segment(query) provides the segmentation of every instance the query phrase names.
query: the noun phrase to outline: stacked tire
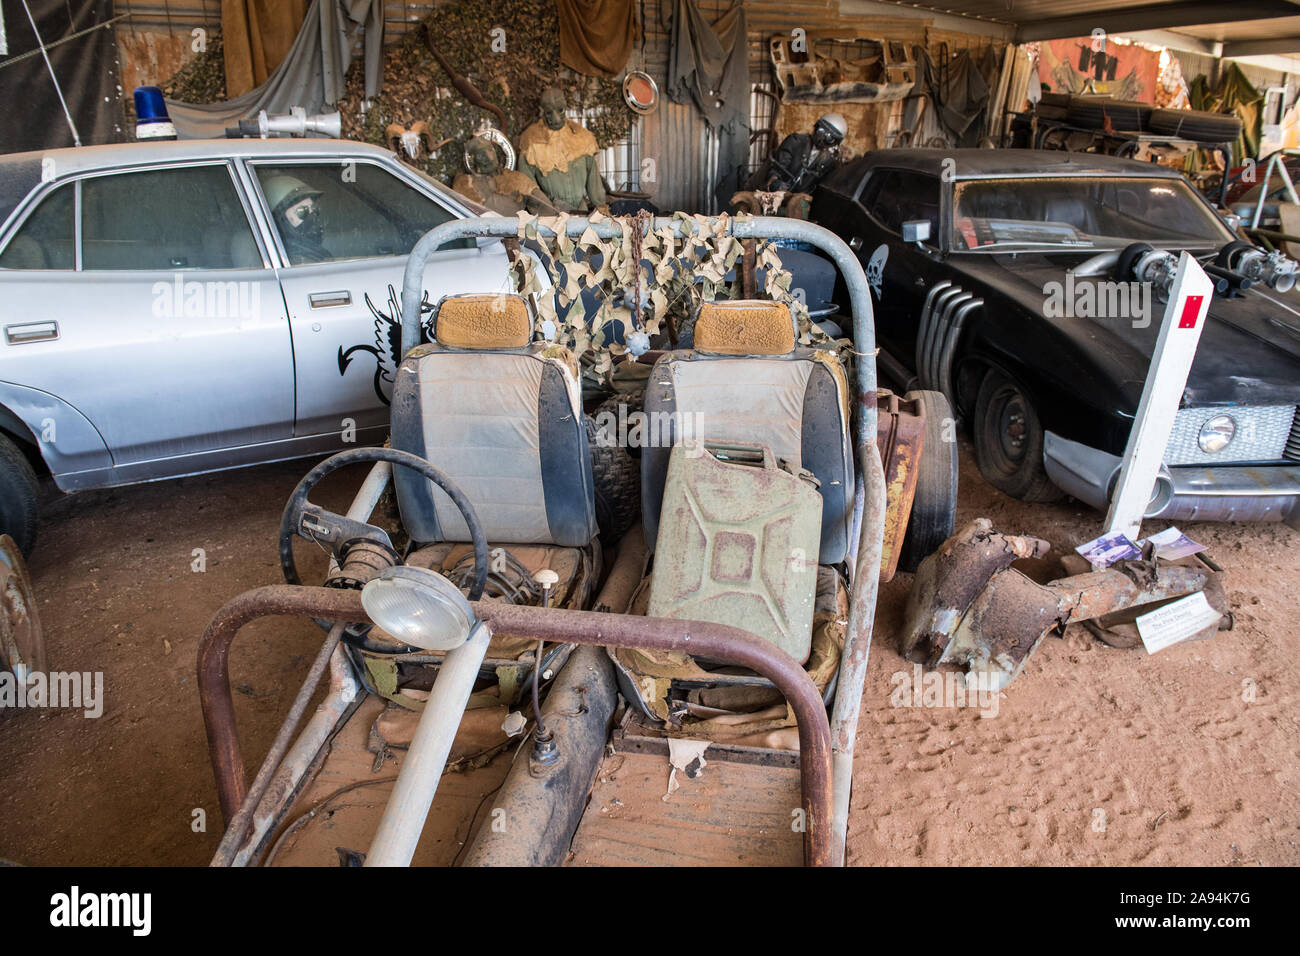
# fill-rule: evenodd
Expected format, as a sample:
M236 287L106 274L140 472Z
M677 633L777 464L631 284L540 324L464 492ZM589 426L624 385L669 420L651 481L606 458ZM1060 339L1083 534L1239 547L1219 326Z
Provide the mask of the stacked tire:
M1157 109L1150 112L1149 123L1151 132L1207 143L1221 143L1234 141L1241 135L1243 127L1242 121L1234 115L1192 110Z
M1067 111L1067 121L1070 125L1086 129L1109 130L1120 132L1146 132L1149 128L1149 120L1155 108L1148 104L1108 97L1090 96L1070 96Z

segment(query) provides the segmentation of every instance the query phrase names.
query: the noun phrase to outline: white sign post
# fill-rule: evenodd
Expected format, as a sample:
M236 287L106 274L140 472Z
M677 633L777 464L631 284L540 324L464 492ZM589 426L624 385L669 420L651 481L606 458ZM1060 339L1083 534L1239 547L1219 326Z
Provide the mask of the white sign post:
M1135 542L1162 464L1164 454L1199 341L1213 290L1213 284L1194 257L1184 251L1180 257L1135 420L1129 436L1105 525L1106 533L1121 532Z

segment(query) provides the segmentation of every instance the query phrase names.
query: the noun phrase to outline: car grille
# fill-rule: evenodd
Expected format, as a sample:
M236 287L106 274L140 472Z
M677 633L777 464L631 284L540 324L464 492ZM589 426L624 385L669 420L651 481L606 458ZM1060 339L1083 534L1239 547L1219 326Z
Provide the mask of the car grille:
M1275 406L1235 406L1183 408L1178 411L1165 455L1165 462L1168 466L1258 461L1300 460L1300 419L1295 405ZM1198 438L1201 429L1207 420L1220 415L1229 415L1236 423L1236 435L1223 451L1209 455L1199 447Z

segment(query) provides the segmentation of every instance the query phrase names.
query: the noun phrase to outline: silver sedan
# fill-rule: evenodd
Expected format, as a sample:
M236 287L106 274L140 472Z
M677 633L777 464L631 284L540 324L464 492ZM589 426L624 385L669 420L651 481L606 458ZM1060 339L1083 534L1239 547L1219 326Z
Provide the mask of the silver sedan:
M0 527L29 551L36 531L37 475L47 472L64 493L139 482L331 452L348 444L381 442L387 432L389 391L399 352L399 292L407 253L420 235L448 219L480 214L479 209L383 150L363 144L322 140L254 139L135 143L0 156ZM425 274L427 297L504 289L507 281L506 254L499 242L463 240L438 251Z

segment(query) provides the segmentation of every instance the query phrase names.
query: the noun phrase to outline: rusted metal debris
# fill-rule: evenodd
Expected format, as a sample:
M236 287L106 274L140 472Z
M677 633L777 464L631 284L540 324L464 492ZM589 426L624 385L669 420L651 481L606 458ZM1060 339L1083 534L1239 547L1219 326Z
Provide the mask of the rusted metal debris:
M895 574L905 538L914 499L918 477L917 469L923 452L923 439L926 422L924 408L918 399L906 399L882 388L877 394L878 412L878 446L885 475L887 505L880 577L881 582L889 582Z
M781 691L796 716L799 737L802 801L806 824L804 835L805 862L813 867L832 864L832 771L831 732L821 695L802 667L778 647L739 628L714 623L475 602L475 615L501 636L525 635L551 643L570 643L694 654L724 663L748 668L769 679ZM229 678L229 650L242 626L263 616L294 614L346 622L366 620L358 591L314 587L279 585L254 589L236 597L218 611L200 642L198 671L201 703L224 820L233 820L248 792Z
M989 520L980 518L965 526L920 564L908 604L901 652L910 659L922 659L931 667L947 663L967 666L967 682L977 681L981 689L999 690L1013 681L1046 634L1072 623L1094 619L1130 608L1203 590L1211 576L1208 570L1147 560L1122 561L1106 570L1082 573L1041 585L1009 566L1017 559L1042 556L1049 549L1048 543L1038 538L1006 535L993 531Z

